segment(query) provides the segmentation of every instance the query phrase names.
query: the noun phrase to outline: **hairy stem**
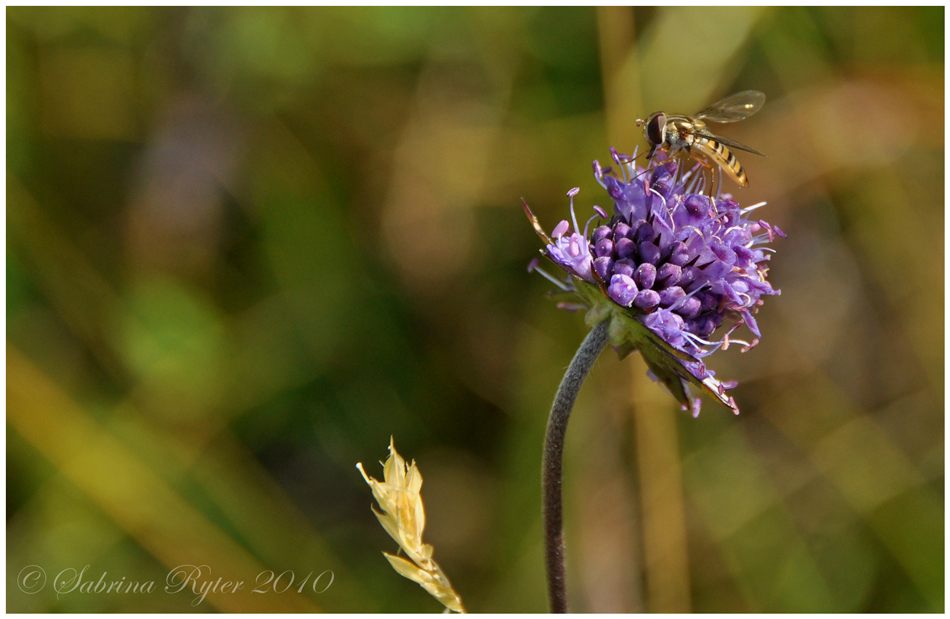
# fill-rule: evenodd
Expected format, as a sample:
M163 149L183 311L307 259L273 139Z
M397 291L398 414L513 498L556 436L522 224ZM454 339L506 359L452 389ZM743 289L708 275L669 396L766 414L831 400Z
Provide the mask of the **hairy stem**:
M567 613L567 601L563 528L562 489L562 471L564 442L568 421L578 394L592 366L608 342L609 320L600 323L589 333L575 355L557 391L547 425L542 466L543 518L549 601L551 612Z

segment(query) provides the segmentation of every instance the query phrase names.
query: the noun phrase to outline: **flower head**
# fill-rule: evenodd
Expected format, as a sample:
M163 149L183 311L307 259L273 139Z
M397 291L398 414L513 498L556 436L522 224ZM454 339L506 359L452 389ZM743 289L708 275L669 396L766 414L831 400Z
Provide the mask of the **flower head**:
M437 563L432 559L433 547L422 542L422 536L425 525L425 514L420 492L422 484L422 477L414 461L408 465L396 451L391 437L389 458L383 463L385 479L381 482L368 476L359 462L357 466L366 482L372 487L373 494L383 512L373 511L386 532L395 540L410 560L383 552L394 569L401 575L417 583L450 610L461 613L465 612L461 599Z
M595 178L614 202L612 218L598 206L582 232L575 217L573 199L578 190L571 190L571 222L561 221L548 236L525 203L525 211L546 246L542 252L569 274L564 281L541 272L565 291L575 293L587 309L590 325L611 317L611 341L622 355L639 348L655 379L663 382L683 406L698 415L701 402L690 395L687 382L697 385L738 413L734 399L725 394L735 383L717 381L701 359L732 343L743 344L743 353L756 345L761 336L754 317L765 295L780 294L766 280L770 249L761 246L785 234L777 227L749 216L764 203L742 208L728 195L712 197L701 192L706 179L698 172L698 164L689 171L659 152L652 167L637 167L631 158L611 150L617 170L594 163ZM730 339L730 334L744 323L755 337L751 342ZM711 339L714 331L729 323L720 339ZM590 231L593 220L604 220Z

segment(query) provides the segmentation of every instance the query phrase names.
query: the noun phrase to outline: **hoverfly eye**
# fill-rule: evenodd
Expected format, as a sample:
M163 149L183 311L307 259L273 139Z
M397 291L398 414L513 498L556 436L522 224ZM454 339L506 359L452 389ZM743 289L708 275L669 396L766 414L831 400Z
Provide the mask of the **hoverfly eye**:
M666 116L662 112L656 114L650 118L645 127L645 137L651 144L658 145L662 144L664 140L663 137L666 120Z

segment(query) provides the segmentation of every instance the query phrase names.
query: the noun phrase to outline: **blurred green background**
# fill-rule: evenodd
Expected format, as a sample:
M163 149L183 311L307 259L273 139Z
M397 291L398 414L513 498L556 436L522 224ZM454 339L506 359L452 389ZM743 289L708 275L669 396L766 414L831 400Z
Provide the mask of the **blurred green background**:
M720 131L770 155L742 157L752 185L734 193L743 204L769 201L761 216L785 229L769 278L783 296L769 298L759 317L763 343L746 356L733 349L708 360L721 377L738 379L739 418L709 400L696 421L644 376L642 360L605 353L583 391L568 434L565 493L571 606L579 611L938 612L944 609L944 8L614 8L7 8L7 611L441 611L440 605L392 570L379 552L397 549L370 512L371 494L354 466L359 461L378 477L391 434L401 455L417 461L425 479L426 539L471 611L545 611L540 522L540 453L547 411L564 369L585 333L582 316L556 310L546 281L524 269L540 247L518 204L524 196L548 230L567 214L566 190L579 185L579 211L610 201L593 179L591 161L644 144L633 120L657 109L689 114L736 90L761 89L769 100L758 116ZM195 607L192 595L163 593L167 571L182 564L208 565L213 576L250 582L268 569L295 583L287 593L212 594ZM54 575L88 565L85 579L157 581L152 594L54 594ZM30 564L43 567L51 582L31 596L18 589L16 575ZM327 569L336 576L324 594L296 587Z

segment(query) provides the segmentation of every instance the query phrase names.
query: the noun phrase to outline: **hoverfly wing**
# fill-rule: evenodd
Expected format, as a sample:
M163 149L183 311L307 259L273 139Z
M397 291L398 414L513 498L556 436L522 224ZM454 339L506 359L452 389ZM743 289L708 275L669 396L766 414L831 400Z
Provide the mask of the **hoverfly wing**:
M757 112L764 104L766 97L764 93L757 91L749 90L733 94L709 106L696 114L696 118L719 123L729 123L742 120Z
M767 155L741 143L735 141L712 133L707 131L700 131L699 134L705 137L711 138L728 147L744 151L765 157L767 157Z

